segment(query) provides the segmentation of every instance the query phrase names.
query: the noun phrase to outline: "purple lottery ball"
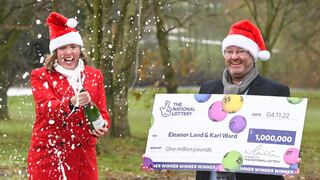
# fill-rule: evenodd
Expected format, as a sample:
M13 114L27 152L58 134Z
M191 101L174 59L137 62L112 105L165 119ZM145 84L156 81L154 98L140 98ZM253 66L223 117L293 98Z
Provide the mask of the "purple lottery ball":
M208 111L208 115L211 120L217 122L222 121L227 115L227 113L223 111L222 101L217 101L213 103L210 107Z
M143 160L143 167L151 169L153 168L153 162L150 158L146 157L144 157Z
M232 132L236 133L240 133L241 132L245 129L247 124L246 119L242 116L239 115L234 117L230 120L229 124L229 128Z
M201 103L205 102L209 100L211 96L211 94L195 94L194 96L196 101L200 103Z

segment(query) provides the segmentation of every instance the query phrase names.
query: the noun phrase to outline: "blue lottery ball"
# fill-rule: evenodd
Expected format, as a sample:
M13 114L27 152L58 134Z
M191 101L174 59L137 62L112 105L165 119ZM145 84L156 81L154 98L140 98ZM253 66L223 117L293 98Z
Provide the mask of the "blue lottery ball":
M201 103L205 102L209 100L211 96L211 94L195 94L194 96L196 101L200 103Z
M298 167L298 163L293 163L295 164L292 164L288 167L291 169L292 169L296 170Z

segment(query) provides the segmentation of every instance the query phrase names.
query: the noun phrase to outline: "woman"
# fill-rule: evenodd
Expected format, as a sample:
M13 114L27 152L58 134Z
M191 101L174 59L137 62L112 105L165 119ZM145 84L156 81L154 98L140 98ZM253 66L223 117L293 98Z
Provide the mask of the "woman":
M51 54L46 60L44 67L32 71L31 76L31 80L32 90L35 102L36 119L34 123L32 137L28 157L28 178L31 179L98 179L98 172L96 158L96 138L106 134L110 125L110 119L107 110L104 86L103 81L103 77L100 71L87 65L87 57L81 49L83 42L81 37L77 30L73 28L77 25L76 19L68 19L60 14L53 12L48 16L47 23L49 25L50 37L50 43L49 47ZM89 124L85 118L83 106L88 104L95 104L103 118L104 126L100 128L95 128L91 130Z

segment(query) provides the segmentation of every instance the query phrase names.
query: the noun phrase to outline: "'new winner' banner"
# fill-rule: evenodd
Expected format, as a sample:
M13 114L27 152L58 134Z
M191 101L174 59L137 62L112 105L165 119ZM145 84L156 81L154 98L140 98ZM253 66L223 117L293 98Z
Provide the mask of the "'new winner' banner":
M238 95L183 94L157 94L155 98L153 109L153 121L149 132L147 145L144 160L144 165L156 169L194 170L217 171L225 171L249 173L262 174L271 174L282 175L286 173L293 174L298 167L297 160L301 143L304 122L307 104L306 98Z

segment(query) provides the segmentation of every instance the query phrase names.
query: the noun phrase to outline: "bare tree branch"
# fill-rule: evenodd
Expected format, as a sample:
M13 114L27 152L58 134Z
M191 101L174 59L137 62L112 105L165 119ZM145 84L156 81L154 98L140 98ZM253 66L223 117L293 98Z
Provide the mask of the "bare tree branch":
M195 12L190 14L182 20L181 20L177 17L168 16L164 16L170 19L172 19L176 22L176 26L174 26L166 30L168 32L169 32L174 29L178 27L180 27L184 26L188 21L189 23L191 19L196 15L197 15L198 11Z
M88 10L91 15L93 14L93 7L91 5L91 0L89 3L89 0L85 0L85 3Z

